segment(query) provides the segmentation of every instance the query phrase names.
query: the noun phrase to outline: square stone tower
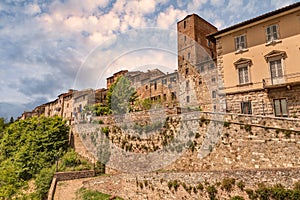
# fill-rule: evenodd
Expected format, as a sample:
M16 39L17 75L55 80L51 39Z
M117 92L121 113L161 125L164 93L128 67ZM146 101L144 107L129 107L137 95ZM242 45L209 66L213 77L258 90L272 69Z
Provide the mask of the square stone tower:
M178 66L181 67L183 60L187 61L194 65L198 65L203 62L207 60L216 59L216 48L214 43L209 41L206 37L207 35L212 33L217 32L217 28L202 18L195 14L192 14L187 16L182 20L177 23L178 45Z
M216 65L216 45L207 38L207 35L217 32L217 28L197 15L195 13L187 16L182 20L177 23L178 45L178 67L180 87L179 95L182 108L183 107L199 107L203 110L208 111L218 111L220 108L218 100L218 77Z

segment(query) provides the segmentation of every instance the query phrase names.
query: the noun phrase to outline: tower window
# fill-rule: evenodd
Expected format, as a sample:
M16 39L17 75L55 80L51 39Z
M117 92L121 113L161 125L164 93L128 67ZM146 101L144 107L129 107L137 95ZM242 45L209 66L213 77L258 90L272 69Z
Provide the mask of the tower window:
M186 27L186 21L184 21L184 30Z

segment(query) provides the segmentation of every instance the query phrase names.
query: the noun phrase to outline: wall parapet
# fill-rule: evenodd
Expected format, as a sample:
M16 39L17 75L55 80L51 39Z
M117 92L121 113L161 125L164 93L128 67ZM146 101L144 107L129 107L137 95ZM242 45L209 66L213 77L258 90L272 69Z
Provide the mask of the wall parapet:
M95 175L95 171L93 170L85 170L83 171L78 171L62 172L56 172L54 175L54 179L55 177L57 181L64 181L77 179L84 178L94 177Z

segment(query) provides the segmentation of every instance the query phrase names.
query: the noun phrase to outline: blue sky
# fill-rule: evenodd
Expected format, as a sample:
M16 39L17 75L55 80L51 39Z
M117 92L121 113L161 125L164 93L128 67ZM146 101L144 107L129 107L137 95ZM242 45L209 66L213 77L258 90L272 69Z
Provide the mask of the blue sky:
M0 6L0 117L20 116L24 110L31 110L36 106L56 98L58 94L66 91L70 88L78 89L103 87L105 78L120 69L126 69L133 70L159 66L165 67L168 72L176 69L176 57L174 52L176 48L176 22L191 13L196 13L220 29L290 4L297 2L296 0L197 0L190 1L178 0L116 0L112 1L106 0L1 0ZM156 42L146 38L152 35L160 35ZM166 31L173 36L173 40L164 38ZM158 45L162 40L167 48ZM132 41L124 36L129 34ZM136 52L140 45L144 48ZM141 37L141 33L146 33Z

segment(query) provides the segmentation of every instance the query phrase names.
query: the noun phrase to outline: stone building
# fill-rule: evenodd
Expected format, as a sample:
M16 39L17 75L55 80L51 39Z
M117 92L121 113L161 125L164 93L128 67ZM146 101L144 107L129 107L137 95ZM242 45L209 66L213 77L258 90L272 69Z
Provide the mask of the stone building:
M177 23L178 41L178 56L179 88L179 100L182 107L196 107L200 106L202 110L209 111L221 111L221 105L217 96L219 83L218 78L218 72L216 68L216 47L214 43L209 40L206 36L217 31L217 28L197 15L193 14L187 16L182 20Z
M72 97L73 99L73 111L74 119L77 120L81 120L86 119L86 115L91 115L91 113L84 113L84 111L85 107L91 105L95 104L95 91L92 89L85 89L87 90L83 90L74 92Z
M124 74L128 73L128 70L121 70L121 71L114 73L113 76L107 78L107 89L109 89L112 84L121 76L126 75Z
M159 101L163 106L168 107L173 107L177 106L178 102L177 96L178 92L178 73L176 70L175 72L164 75L157 78L152 79L149 83L150 84L145 84L143 90L144 90L143 95L145 95L141 97L145 98L148 98L154 102Z
M300 59L300 2L288 6L257 17L221 30L209 35L207 38L215 42L217 49L217 57L218 69L223 80L224 84L219 95L226 100L226 108L228 112L247 114L264 115L274 115L280 117L286 117L299 116L300 112L300 71L299 67Z
M155 69L151 70L147 70L146 72L140 71L130 71L124 76L130 80L133 87L137 90L140 88L145 87L149 88L150 81L157 78L165 75L165 73L164 73L158 69ZM150 95L146 95L148 99L149 96ZM145 96L145 95L141 93L142 96ZM143 98L145 97L141 97Z
M96 89L95 92L95 103L99 103L103 105L106 105L107 103L106 98L108 90L109 89L103 88L99 89Z

